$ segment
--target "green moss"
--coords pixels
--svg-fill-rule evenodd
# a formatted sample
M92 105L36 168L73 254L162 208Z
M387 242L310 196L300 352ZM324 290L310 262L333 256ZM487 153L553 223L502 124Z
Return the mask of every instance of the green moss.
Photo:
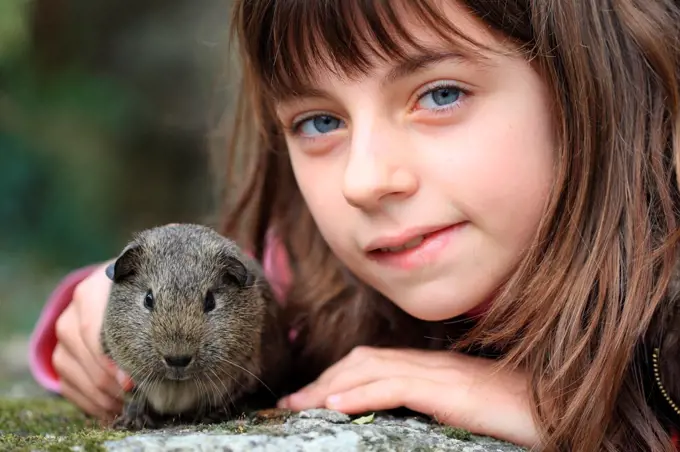
M8 400L0 399L0 451L29 451L40 450L48 452L70 451L72 447L79 446L87 452L103 450L102 443L108 440L120 439L131 434L110 429L100 425L65 400L57 398L41 398L37 399L14 399Z
M89 427L95 425L85 415L67 401L57 398L41 398L39 399L12 399L6 400L0 399L0 431L7 433L13 433L21 435L47 433L64 433Z
M277 431L276 427L284 424L280 421L269 421L258 424L252 423L252 421L235 420L213 424L200 425L203 431L213 433L239 434L267 435L272 437L277 436L286 436L283 432Z
M217 424L215 430L220 430L235 434L243 434L249 432L249 426L242 422L236 422L232 421L227 423Z
M444 426L442 429L442 433L448 437L453 438L460 440L467 441L471 440L471 433L465 429L448 426Z

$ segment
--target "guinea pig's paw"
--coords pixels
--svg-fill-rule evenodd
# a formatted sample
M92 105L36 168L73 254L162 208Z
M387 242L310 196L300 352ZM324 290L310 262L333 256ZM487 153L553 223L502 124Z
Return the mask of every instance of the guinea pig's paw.
M113 421L112 428L120 430L132 430L153 429L157 427L157 423L145 408L145 404L137 402L130 402L126 403L122 414Z

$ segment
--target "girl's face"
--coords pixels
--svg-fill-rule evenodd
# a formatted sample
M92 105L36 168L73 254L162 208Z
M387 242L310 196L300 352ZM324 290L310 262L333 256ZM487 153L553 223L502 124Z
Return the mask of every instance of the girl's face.
M554 145L548 95L540 77L530 65L519 56L488 53L482 59L460 55L459 49L414 24L411 33L432 51L424 55L414 52L411 64L390 63L377 59L368 75L350 79L323 71L307 94L278 103L277 113L287 129L286 139L297 182L311 212L330 248L358 277L375 288L408 313L423 320L443 320L465 313L488 301L509 276L533 239L547 199L553 176ZM461 8L450 4L445 15L464 33L483 44L500 44Z

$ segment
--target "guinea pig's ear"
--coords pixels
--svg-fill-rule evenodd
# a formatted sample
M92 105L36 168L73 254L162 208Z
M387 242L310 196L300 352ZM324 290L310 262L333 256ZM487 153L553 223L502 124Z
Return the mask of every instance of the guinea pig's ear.
M236 284L240 287L246 287L252 285L254 282L255 276L239 259L233 256L221 256L222 268L222 275L225 283Z
M108 278L115 282L118 282L134 274L138 264L141 253L141 247L137 244L132 244L127 246L115 261L108 266L105 271Z

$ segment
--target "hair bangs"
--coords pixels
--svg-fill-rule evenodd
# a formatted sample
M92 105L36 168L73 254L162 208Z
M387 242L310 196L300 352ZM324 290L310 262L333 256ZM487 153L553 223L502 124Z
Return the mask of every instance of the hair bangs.
M338 76L350 78L365 74L379 61L403 62L414 52L423 52L428 50L424 44L413 39L412 27L422 27L462 54L473 55L475 43L448 21L435 0L384 2L369 0L337 0L315 1L293 0L261 1L242 1L236 22L241 27L238 31L246 63L269 98L278 99L300 94L305 86L313 83L320 72L329 72Z

